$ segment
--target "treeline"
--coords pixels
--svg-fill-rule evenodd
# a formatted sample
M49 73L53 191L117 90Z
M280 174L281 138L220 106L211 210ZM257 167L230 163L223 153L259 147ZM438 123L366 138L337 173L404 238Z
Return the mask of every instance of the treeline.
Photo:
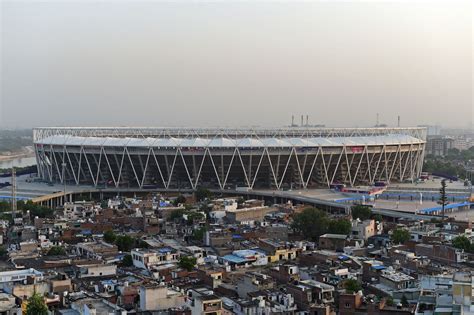
M346 219L331 218L323 211L313 207L308 207L298 214L294 215L291 227L295 233L300 234L306 238L314 241L318 240L320 236L327 233L349 235L351 231L351 222Z
M128 235L123 235L115 233L111 230L104 232L104 240L108 243L116 245L120 251L125 252L130 252L134 248L149 248L149 244L139 238L135 238Z
M28 210L31 218L39 217L42 218L50 218L54 217L54 209L53 209L35 204L30 200L26 202L21 200L17 201L17 210L27 214ZM12 217L10 213L12 209L11 203L8 201L0 201L0 219L10 221L12 221Z
M0 152L11 151L16 151L20 150L24 147L33 145L32 130L27 129L25 130L0 130Z
M424 162L423 171L431 173L442 173L451 176L460 176L462 177L465 173L465 166L470 163L474 158L474 147L469 148L471 149L461 151L454 148L449 150L447 155L443 157L439 157L431 155L427 155Z

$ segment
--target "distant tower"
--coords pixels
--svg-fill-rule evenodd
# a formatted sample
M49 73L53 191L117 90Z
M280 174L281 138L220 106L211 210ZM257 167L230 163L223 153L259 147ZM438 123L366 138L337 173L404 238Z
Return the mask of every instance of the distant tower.
M291 127L294 127L294 115L292 115L292 118Z
M306 115L306 127L310 126L309 125L309 115Z
M397 126L400 127L400 114L398 117L398 122Z
M304 115L301 115L301 127L303 127L304 121Z
M379 113L377 113L376 116L376 127L380 126L379 125Z
M16 212L17 210L17 202L16 195L17 191L16 176L16 171L14 167L12 167L12 217L14 222Z

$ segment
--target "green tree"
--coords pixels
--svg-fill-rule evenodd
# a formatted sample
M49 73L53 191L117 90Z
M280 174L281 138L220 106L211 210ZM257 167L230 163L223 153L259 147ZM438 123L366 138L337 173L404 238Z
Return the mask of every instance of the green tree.
M128 235L118 235L115 240L115 243L120 251L124 252L128 252L132 249L134 244L135 244L135 239L132 237Z
M8 253L7 249L3 246L0 246L0 259L4 259L7 258L8 254Z
M207 229L206 227L202 227L193 231L192 238L197 241L201 241L202 242L204 238L205 232L206 234Z
M117 236L116 235L112 230L109 230L104 233L104 241L111 244L114 244Z
M392 240L394 244L403 244L407 242L410 238L410 234L408 230L399 228L398 228L394 230L392 234Z
M349 235L351 231L352 226L350 221L345 219L336 219L334 220L330 220L328 226L327 233Z
M347 279L344 284L344 287L348 293L355 293L361 290L362 288L362 287L359 281L355 279Z
M131 255L128 254L124 256L121 262L121 265L125 267L129 267L133 266L133 260Z
M171 212L168 220L171 221L173 221L177 219L182 219L184 213L185 215L186 211L185 209L176 209Z
M28 315L48 315L48 309L42 296L35 292L27 301L27 305L25 314Z
M462 235L455 237L452 241L453 248L454 247L460 249L462 249L467 252L471 251L472 247L473 247L470 241L466 236Z
M201 201L208 199L211 199L213 194L212 193L210 190L202 187L198 187L195 193L196 200Z
M187 223L188 225L192 225L195 222L202 221L200 220L204 219L204 214L200 212L189 212L187 215Z
M47 256L58 256L65 255L66 253L65 249L63 247L59 246L54 246L50 248L47 253Z
M357 206L353 206L351 210L352 212L352 218L355 219L366 220L370 219L372 215L372 211L370 207L362 205L355 205Z
M196 264L197 259L195 257L191 256L181 256L179 262L178 261L178 266L189 271L193 270L193 269Z
M446 181L444 178L441 182L441 186L439 192L440 196L438 202L441 206L442 207L441 212L444 217L445 214L445 208L448 203L448 200L446 192L446 188L447 186Z
M184 204L186 203L186 199L183 195L179 195L174 201L174 205L177 206L180 204Z
M409 303L407 297L404 295L403 295L400 302L401 303L403 307L408 307L409 305Z
M294 215L293 220L291 227L295 232L300 233L307 239L316 240L322 235L326 233L328 227L329 221L330 221L325 212L313 207L308 207L298 214Z
M394 300L392 296L388 296L386 299L386 305L389 306L393 306L395 305Z

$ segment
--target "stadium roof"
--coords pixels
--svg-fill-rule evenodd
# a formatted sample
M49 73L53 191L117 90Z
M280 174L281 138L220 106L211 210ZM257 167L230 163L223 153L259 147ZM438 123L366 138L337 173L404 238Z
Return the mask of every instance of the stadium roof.
M62 135L55 135L44 138L35 143L46 145L89 146L116 147L179 147L200 148L204 147L215 148L237 147L244 148L270 147L272 148L295 147L327 147L379 145L419 144L425 141L408 135L398 134L391 134L389 135L367 136L341 137L263 137L259 138L249 137L235 138L219 137L209 138L193 137L179 138L175 137L159 138L133 138L111 137L86 137Z

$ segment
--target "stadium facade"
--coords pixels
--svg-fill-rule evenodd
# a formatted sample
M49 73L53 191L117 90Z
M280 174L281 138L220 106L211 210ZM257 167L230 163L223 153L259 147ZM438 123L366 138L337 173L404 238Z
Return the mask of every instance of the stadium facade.
M200 186L218 189L233 189L237 187L246 187L256 189L292 189L326 187L336 183L344 183L350 186L372 184L378 181L387 182L413 180L419 176L422 168L425 147L426 129L422 128L297 128L275 129L214 129L162 128L35 128L34 141L39 176L46 181L101 187L175 189L195 189Z

